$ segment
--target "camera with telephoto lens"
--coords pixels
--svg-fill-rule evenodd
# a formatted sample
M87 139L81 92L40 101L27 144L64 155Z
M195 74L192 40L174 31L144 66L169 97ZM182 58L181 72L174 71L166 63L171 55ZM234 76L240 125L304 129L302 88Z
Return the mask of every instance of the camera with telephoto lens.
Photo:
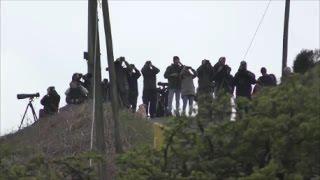
M40 94L38 93L34 93L36 94L19 94L17 95L17 99L23 99L30 98L31 99L40 97Z

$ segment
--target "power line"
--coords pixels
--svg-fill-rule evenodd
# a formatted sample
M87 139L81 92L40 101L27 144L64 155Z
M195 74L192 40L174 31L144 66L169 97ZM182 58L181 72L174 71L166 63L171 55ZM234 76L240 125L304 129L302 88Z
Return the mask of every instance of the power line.
M247 49L243 58L243 60L245 60L250 49L253 43L253 41L254 41L258 31L260 28L267 12L271 3L272 0L269 0L269 1L262 16L262 18L261 18L259 23L253 36L250 43L248 48Z

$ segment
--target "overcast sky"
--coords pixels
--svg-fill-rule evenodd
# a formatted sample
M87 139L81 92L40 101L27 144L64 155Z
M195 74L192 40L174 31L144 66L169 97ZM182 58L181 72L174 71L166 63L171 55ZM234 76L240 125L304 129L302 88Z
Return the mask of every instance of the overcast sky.
M235 73L241 61L254 33L268 1L259 0L255 1L226 1L165 1L161 2L153 1L110 1L111 20L115 57L125 56L129 62L141 68L146 60L151 59L154 65L162 69L157 79L162 81L165 69L172 61L173 56L178 55L183 63L197 68L200 64L202 59L207 58L214 64L220 56L227 56L227 62L232 68L232 74ZM25 1L1 0L1 109L0 134L2 135L17 129L28 100L16 100L16 94L40 92L43 96L48 86L55 86L58 92L62 97L60 105L65 105L65 98L64 94L74 72L86 73L86 63L83 59L83 53L87 48L87 1ZM260 67L265 66L270 72L280 76L281 72L282 43L284 12L284 1L273 0L246 60L248 64L248 69L252 71L258 76ZM288 63L291 67L294 58L303 48L310 49L319 48L319 1L293 0L291 4ZM101 42L102 68L107 66L105 43ZM100 18L100 32L101 40L105 39L102 25L103 19ZM39 103L40 99L35 99L36 112L41 108ZM141 93L141 89L142 79L139 79ZM103 71L103 77L108 75Z

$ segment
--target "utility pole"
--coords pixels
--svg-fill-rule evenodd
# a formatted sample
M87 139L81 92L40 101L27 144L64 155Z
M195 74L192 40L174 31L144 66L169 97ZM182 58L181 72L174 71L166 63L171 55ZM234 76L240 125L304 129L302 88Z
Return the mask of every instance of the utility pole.
M101 67L100 54L99 31L98 25L97 8L97 0L89 0L89 6L91 9L89 10L91 18L89 20L91 27L89 27L90 31L90 41L88 41L89 49L89 57L88 61L90 61L93 65L93 80L93 119L95 123L96 135L96 149L99 154L103 157L102 161L98 163L98 175L100 180L106 180L108 179L107 175L106 154L105 135L104 131L105 125L103 115L102 89L101 84Z
M114 65L114 61L113 46L112 41L111 26L109 13L108 0L102 0L102 5L104 24L106 42L107 56L108 60L109 74L111 84L112 98L111 97L112 108L114 123L115 148L117 153L119 153L123 152L121 140L120 136L119 119L119 106L118 95L116 79L116 75Z
M93 60L94 56L94 45L90 44L93 42L94 42L95 37L94 32L95 34L94 29L96 22L96 17L97 7L95 7L94 2L91 1L93 0L88 0L88 42L87 49L88 47L87 54L88 52L87 65L87 73L89 73L93 75L94 68L94 64ZM93 85L92 82L88 90L89 92L89 97L93 97L92 96Z
M283 46L282 63L282 78L284 74L284 68L287 67L287 61L288 45L288 39L289 23L290 6L290 0L286 0L285 5L285 12L284 25L283 42Z

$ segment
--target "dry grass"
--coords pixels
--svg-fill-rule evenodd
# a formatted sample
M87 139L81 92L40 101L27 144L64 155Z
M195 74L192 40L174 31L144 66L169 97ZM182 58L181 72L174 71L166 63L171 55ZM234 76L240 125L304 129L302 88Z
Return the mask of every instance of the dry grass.
M61 108L60 112L53 116L42 119L32 125L21 130L15 133L9 134L0 138L0 144L10 146L17 153L16 160L22 162L34 157L36 155L42 154L47 158L56 158L73 155L90 150L90 138L92 114L92 102L88 102L80 105L71 105ZM138 116L127 111L123 111L120 116L121 134L122 142L125 150L144 144L152 145L153 135L152 124L146 120L139 117ZM115 171L114 162L115 154L112 135L113 133L113 122L109 105L104 105L105 129L105 135L107 154L107 161L114 166L109 166L109 171Z

